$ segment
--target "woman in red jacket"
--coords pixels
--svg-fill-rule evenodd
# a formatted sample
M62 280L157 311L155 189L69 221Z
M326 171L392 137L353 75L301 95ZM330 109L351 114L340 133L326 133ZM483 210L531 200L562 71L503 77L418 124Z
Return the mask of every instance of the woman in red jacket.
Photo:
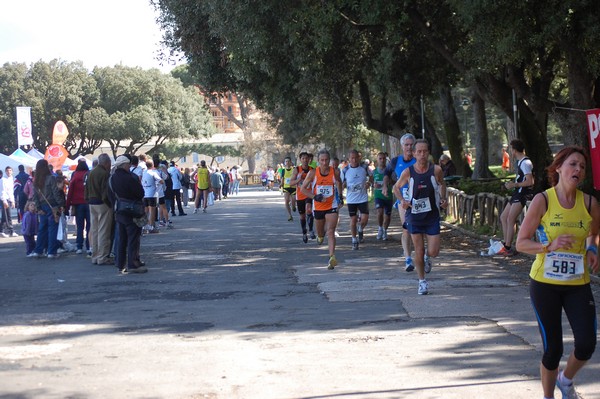
M66 203L66 209L68 210L72 208L71 215L74 215L76 219L77 233L76 243L77 247L77 254L83 254L84 234L84 226L85 228L85 244L86 252L91 255L89 241L90 219L90 213L89 206L84 197L85 185L89 171L86 161L79 161L77 167L71 178Z

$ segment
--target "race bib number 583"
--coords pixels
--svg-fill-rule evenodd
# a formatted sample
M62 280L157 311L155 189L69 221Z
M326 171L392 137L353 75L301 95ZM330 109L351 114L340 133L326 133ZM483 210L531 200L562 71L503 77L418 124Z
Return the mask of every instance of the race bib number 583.
M544 277L548 279L560 281L566 281L579 279L584 273L584 255L580 254L560 252L553 252L546 255L544 265Z

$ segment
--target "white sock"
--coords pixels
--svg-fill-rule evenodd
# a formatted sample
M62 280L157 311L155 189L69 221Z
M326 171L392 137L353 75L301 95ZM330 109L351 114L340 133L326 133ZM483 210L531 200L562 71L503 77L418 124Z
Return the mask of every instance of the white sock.
M558 378L559 378L563 386L564 385L572 385L573 381L573 380L566 378L563 373L562 370L559 374Z

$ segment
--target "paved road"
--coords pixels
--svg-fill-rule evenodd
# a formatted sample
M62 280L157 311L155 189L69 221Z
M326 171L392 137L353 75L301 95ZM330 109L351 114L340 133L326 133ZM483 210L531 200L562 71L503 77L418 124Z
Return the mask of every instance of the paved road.
M218 203L206 213L175 218L176 229L142 239L143 255L150 271L144 275L119 276L114 267L92 265L83 256L71 254L58 260L24 258L24 246L20 239L0 240L0 398L323 398L542 398L538 380L539 342L524 276L504 267L501 259L481 258L473 247L443 251L430 276L431 295L418 297L415 273L405 273L399 261L398 229L391 229L392 242L377 242L373 227L366 233L366 242L359 251L351 251L347 215L343 212L338 254L339 266L333 271L326 270L327 250L313 241L303 245L297 221L287 222L280 194L244 187L239 196ZM577 379L577 388L583 399L600 398L599 363L597 354ZM445 231L443 242L448 242L450 233ZM568 340L565 350L570 351L573 343Z

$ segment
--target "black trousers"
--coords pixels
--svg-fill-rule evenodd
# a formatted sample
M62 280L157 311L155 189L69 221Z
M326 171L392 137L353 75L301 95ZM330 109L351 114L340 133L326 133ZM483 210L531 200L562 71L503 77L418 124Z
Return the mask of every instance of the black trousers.
M132 269L139 266L139 256L142 228L137 226L133 221L125 221L125 219L118 218L117 223L119 231L116 258L116 264L119 269L127 268Z
M175 201L177 204L179 215L182 215L184 212L182 204L181 191L179 190L174 190L174 198L175 200L171 202L171 207L170 211L172 215L175 215Z

